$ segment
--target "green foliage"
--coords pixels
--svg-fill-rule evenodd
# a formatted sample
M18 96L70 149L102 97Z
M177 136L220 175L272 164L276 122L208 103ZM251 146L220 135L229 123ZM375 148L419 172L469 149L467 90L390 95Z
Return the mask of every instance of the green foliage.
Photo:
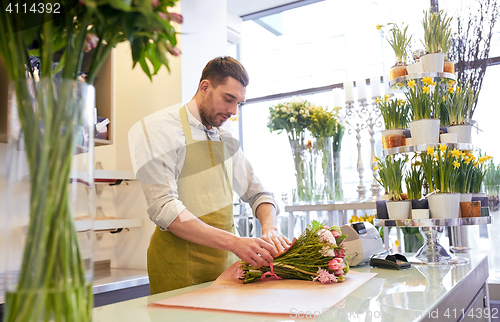
M387 95L382 99L376 99L380 109L381 114L384 120L385 128L388 129L401 129L408 128L408 122L411 115L410 107L411 106L401 99L389 99L389 95Z
M448 116L449 121L448 125L453 125L468 124L470 112L477 99L479 92L475 94L470 84L466 84L464 87L458 86L455 88L449 86L447 90L448 94L444 96L444 101Z
M412 162L405 176L405 180L407 191L408 199L421 199L422 195L423 181L424 179L422 166L421 162L416 160L417 154L412 158Z
M375 177L375 178L381 185L389 195L389 200L394 201L398 201L402 200L401 194L402 192L402 184L403 176L405 165L408 160L408 156L398 158L394 155L390 155L382 159L376 159L377 163L376 170L378 170L379 178Z
M410 40L411 42L412 37L410 34L408 37L407 32L408 26L403 28L404 23L402 23L400 28L394 23L389 23L387 24L392 27L389 30L389 38L387 39L389 43L393 49L396 57L397 63L406 63L408 55Z
M423 44L425 45L426 51L428 53L448 52L451 47L451 33L452 33L450 25L452 17L447 17L446 13L442 10L436 13L437 12L424 11L424 20L423 18L422 23L424 30L424 40Z

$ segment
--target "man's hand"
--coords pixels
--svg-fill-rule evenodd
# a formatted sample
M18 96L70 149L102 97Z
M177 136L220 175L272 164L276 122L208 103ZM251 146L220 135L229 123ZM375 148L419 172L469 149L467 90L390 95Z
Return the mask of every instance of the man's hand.
M236 255L241 259L249 263L254 267L269 266L273 260L276 255L276 251L273 245L259 238L255 238L239 237L229 250Z
M290 247L291 243L287 238L278 231L276 227L272 226L268 226L266 227L262 227L262 239L274 246L278 253L281 253L286 250Z

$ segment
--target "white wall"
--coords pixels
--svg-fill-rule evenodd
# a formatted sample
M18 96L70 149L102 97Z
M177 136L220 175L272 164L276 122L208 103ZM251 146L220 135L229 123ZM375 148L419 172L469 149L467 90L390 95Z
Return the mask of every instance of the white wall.
M227 11L226 0L183 0L181 3L181 11L184 19L182 27L182 101L187 102L193 97L197 89L202 70L208 61L218 56L222 56L227 54Z

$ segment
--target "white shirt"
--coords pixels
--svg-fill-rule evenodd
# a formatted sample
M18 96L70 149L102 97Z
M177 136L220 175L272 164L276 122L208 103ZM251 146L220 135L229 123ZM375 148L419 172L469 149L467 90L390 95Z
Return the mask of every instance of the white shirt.
M177 104L154 113L146 117L131 128L129 132L129 147L135 175L142 184L144 193L148 204L148 214L151 220L163 230L166 230L179 214L186 208L178 198L177 184L186 156L186 142L182 127L179 110L184 104ZM221 140L225 142L232 157L233 173L233 189L243 201L249 203L254 214L258 206L263 203L272 203L279 214L279 209L270 193L265 191L261 183L255 174L250 164L244 156L238 141L232 137L231 133L215 127L209 130L201 123L195 101L187 103L187 113L193 139L199 141L211 140L216 141Z

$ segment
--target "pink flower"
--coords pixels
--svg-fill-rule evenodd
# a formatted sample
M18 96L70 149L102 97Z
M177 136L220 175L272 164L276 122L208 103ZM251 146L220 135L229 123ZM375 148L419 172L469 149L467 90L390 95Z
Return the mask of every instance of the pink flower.
M91 51L92 50L97 46L97 41L98 43L99 39L96 34L88 33L86 34L86 38L84 46L84 51L87 52Z
M178 56L182 53L181 52L177 47L173 47L170 43L167 42L167 50L174 56Z
M336 245L336 241L335 238L331 232L331 231L324 229L320 229L322 230L318 231L318 235L320 236L320 241L325 241L329 243L330 244Z
M332 235L336 238L340 237L340 235L339 231L335 230L333 230L332 233Z
M166 13L160 12L158 12L158 14L162 19L166 21L168 17Z
M339 270L335 270L334 273L336 276L340 276L344 274L343 269L337 269Z
M151 0L151 1L153 8L157 8L160 4L160 1L158 0Z
M338 262L336 258L333 258L328 264L328 268L333 271L335 271L343 268L343 264Z
M175 22L179 24L182 24L183 20L183 16L181 14L175 13L170 13L169 11L168 15L171 21Z
M345 256L345 251L346 250L342 249L338 251L335 251L335 257L342 258L342 260Z
M334 274L330 274L327 270L319 268L318 269L317 275L314 279L313 277L313 281L317 281L317 280L323 284L328 284L332 282L336 283L337 281L336 277Z

